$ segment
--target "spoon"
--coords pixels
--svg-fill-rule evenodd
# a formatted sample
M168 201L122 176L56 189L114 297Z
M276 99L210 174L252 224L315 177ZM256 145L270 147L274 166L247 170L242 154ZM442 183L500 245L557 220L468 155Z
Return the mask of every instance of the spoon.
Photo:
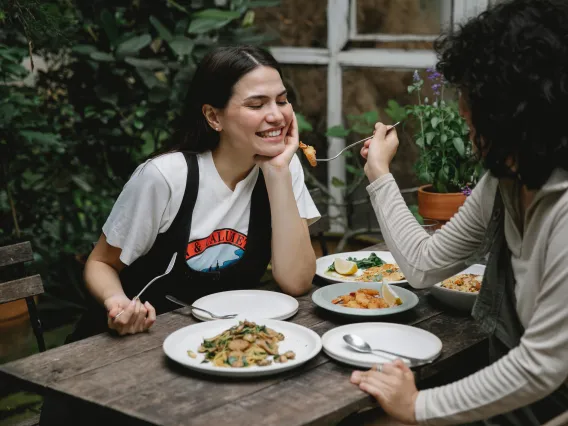
M170 273L173 268L177 256L177 252L175 252L172 257L168 266L164 274L158 276L153 279L132 299L133 301L140 298L140 297L145 290L153 283L158 279L161 278ZM118 313L114 318L113 321L114 321L126 310L124 309Z
M318 162L325 162L333 160L340 156L342 153L351 148L374 137L374 132L373 135L358 141L354 143L349 145L343 149L336 155L333 157L325 159L320 158L316 158L317 163ZM394 128L399 124L402 122L400 121L389 127L390 128L386 131L386 135L387 134Z
M415 358L381 349L372 349L368 343L360 337L354 334L347 334L343 336L344 340L350 347L359 352L366 353L375 353L373 352L383 353L395 356L404 359L408 360L412 366L413 366L431 363L433 359L430 360L426 359Z

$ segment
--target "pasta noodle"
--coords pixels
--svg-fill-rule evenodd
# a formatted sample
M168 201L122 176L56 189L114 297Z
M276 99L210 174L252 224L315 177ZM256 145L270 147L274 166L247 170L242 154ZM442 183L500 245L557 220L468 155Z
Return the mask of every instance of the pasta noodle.
M285 336L263 325L259 325L245 320L216 336L203 341L197 352L206 354L204 362L211 362L214 366L240 368L254 366L267 366L275 362L283 363L295 358L295 354L292 350L279 355L279 342L284 340Z

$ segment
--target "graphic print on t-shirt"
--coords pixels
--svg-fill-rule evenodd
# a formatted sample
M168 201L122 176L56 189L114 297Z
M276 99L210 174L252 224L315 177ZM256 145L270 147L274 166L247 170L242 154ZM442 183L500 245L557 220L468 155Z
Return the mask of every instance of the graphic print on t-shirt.
M247 240L247 236L233 229L226 228L224 229L216 230L207 237L189 242L187 247L185 259L189 267L195 270L206 272L210 272L225 268L236 262L243 257Z

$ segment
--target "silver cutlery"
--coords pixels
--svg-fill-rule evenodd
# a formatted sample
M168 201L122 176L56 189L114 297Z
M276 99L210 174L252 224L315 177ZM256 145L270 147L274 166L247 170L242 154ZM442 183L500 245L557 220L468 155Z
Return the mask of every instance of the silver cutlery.
M360 337L354 334L347 334L343 336L344 340L350 347L359 352L366 353L382 353L394 356L399 358L408 360L410 362L410 366L413 367L419 365L428 364L434 361L431 359L423 359L411 357L404 355L380 349L372 349L366 341Z
M351 148L372 138L373 138L374 134L373 135L358 141L346 147L333 157L325 159L320 158L316 158L317 163L318 162L325 162L334 160L347 150ZM399 124L402 122L400 121L393 125L387 130L386 134L387 134L394 128Z
M158 276L151 280L132 300L134 301L140 298L140 297L147 288L153 283L160 278L161 278L170 273L173 268L177 256L177 252L175 253L174 253L166 270L164 274ZM124 308L123 310L119 312L119 314L114 317L114 322L125 310Z
M210 315L212 318L217 319L231 319L237 316L238 314L217 315L209 311L202 308L196 307L187 303L184 302L170 295L166 295L166 298L172 302L188 308L199 310L204 312Z

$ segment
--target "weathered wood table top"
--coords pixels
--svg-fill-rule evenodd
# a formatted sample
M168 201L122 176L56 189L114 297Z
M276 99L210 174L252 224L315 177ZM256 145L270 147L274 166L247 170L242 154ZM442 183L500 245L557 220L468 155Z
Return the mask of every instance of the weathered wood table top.
M100 424L105 421L119 421L123 424L184 425L291 425L334 424L353 412L374 405L374 400L349 382L349 377L354 368L332 360L323 352L302 367L274 376L250 379L233 379L205 376L171 362L162 351L162 342L172 331L197 322L186 308L161 315L149 332L121 338L105 333L0 366L0 381L11 380L29 389L54 392L67 404L78 404L84 417L96 415ZM375 321L388 321L416 326L436 334L443 342L442 354L435 362L417 371L418 384L470 359L472 351L477 350L487 340L471 317L449 312L435 302L426 290L413 290L419 296L420 302L413 310ZM315 306L310 294L298 298L300 305L298 313L288 321L308 327L321 335L334 327L352 322L350 318L336 316ZM384 250L382 243L366 250Z

